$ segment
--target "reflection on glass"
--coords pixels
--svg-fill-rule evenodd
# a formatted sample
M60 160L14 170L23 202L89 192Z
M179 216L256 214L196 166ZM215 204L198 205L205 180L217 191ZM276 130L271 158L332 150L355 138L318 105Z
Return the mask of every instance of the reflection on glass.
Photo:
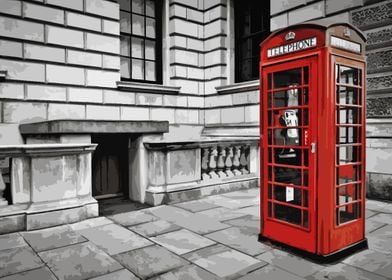
M342 144L359 143L361 138L360 137L360 128L358 127L354 127L349 126L345 127L337 127L337 135L338 139L337 143Z
M122 58L120 58L121 64L121 72L123 77L126 78L130 78L130 60L125 58L120 57Z
M120 8L121 10L130 11L130 10L131 4L130 6L131 0L119 0Z
M336 189L336 205L341 205L352 202L354 200L358 200L360 197L360 185L358 184L354 184L356 185L348 185L340 187Z
M137 35L144 36L144 32L145 28L144 23L144 17L142 16L137 15L133 14L132 17L132 34Z
M144 56L144 50L143 43L143 39L135 38L137 37L132 37L132 52L131 54L133 58L143 58Z
M356 85L360 85L359 82L359 69L354 68L341 65L338 65L336 66L338 75L337 78L337 83L347 84Z
M120 54L123 56L130 56L130 41L129 37L121 36L120 41Z
M131 17L130 13L121 11L120 14L120 31L126 33L131 33Z
M361 104L360 100L359 95L360 90L356 88L347 87L343 86L338 86L336 87L337 91L337 103L341 105L359 105Z
M145 64L146 70L146 80L153 81L157 80L156 79L155 68L155 62L147 61L146 62L146 66Z
M301 159L302 149L289 149L275 148L274 151L275 159L275 163L279 164L292 165L297 166L301 166Z
M155 38L156 35L155 30L155 19L147 18L146 18L146 36L151 38Z
M337 111L337 123L340 124L358 124L361 122L360 115L361 110L360 108L344 107L339 107Z
M274 172L275 178L275 182L283 183L288 184L293 184L299 186L301 186L301 170L299 169L288 168L280 167L276 167L274 168L275 174Z
M135 79L144 79L144 69L143 60L136 59L132 59L132 78Z
M337 168L337 172L336 177L337 181L336 184L339 185L361 180L361 169L360 165L347 165L345 166L340 166Z
M144 14L144 1L142 0L132 0L132 12L135 13Z
M357 219L361 217L361 207L360 203L353 203L348 205L340 207L336 209L336 221L337 225L341 224Z
M146 0L146 15L151 17L155 17L155 2L151 0Z
M154 41L146 40L145 42L146 46L145 44L146 50L146 59L153 60L155 60L155 43Z
M337 158L339 159L337 163L338 164L342 165L350 163L358 162L360 158L360 146L356 146L348 145L346 146L342 146L337 148Z
M291 85L300 85L302 84L301 79L301 74L302 70L301 68L297 68L295 69L287 70L279 72L274 73L274 88L279 88L288 87Z

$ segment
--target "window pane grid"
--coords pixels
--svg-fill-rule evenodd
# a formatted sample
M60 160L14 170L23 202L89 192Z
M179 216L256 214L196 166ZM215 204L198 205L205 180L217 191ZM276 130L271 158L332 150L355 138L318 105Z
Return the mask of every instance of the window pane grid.
M160 19L158 18L159 12L158 1L148 0L120 0L121 22L121 30L120 34L121 48L120 56L121 62L121 75L123 80L130 80L151 82L156 83L161 81L161 65L160 46L160 34L156 28Z

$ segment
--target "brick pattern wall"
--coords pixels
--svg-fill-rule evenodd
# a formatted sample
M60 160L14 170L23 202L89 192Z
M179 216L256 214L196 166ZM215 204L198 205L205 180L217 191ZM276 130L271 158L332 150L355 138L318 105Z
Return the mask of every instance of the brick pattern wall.
M198 40L199 33L203 39L204 25L204 12L198 13L198 4L184 0L184 6L192 6L186 18L186 28L197 26L197 36L187 39L191 50L183 50L174 55L185 58L184 64L191 63L186 69L192 84L196 81L197 87L190 86L186 81L182 81L185 94L171 95L164 92L153 94L119 90L116 83L120 78L119 6L117 1L105 0L0 0L0 70L7 70L6 80L0 83L0 123L11 124L66 118L71 119L149 120L167 120L171 123L199 125L204 123L203 112L204 101L202 96L196 96L204 92L204 75L203 68L197 68L204 63L203 40ZM172 24L169 29L173 32L183 25ZM203 10L203 0L199 9Z

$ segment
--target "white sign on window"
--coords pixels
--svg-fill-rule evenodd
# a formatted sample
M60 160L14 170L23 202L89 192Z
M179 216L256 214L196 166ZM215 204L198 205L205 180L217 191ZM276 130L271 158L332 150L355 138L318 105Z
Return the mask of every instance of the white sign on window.
M361 45L357 43L347 40L333 36L332 35L330 39L331 41L331 45L335 47L350 51L352 52L361 53Z
M294 188L292 187L286 187L286 202L289 202L294 200Z

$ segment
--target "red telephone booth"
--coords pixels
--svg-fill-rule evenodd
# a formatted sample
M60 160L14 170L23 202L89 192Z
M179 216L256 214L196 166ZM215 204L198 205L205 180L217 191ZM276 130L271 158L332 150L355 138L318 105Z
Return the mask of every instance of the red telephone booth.
M365 59L365 36L354 27L345 23L339 24L321 20L294 25L277 31L270 35L261 45L260 79L261 167L261 239L268 239L308 253L317 258L327 260L367 246L364 227L365 219Z

